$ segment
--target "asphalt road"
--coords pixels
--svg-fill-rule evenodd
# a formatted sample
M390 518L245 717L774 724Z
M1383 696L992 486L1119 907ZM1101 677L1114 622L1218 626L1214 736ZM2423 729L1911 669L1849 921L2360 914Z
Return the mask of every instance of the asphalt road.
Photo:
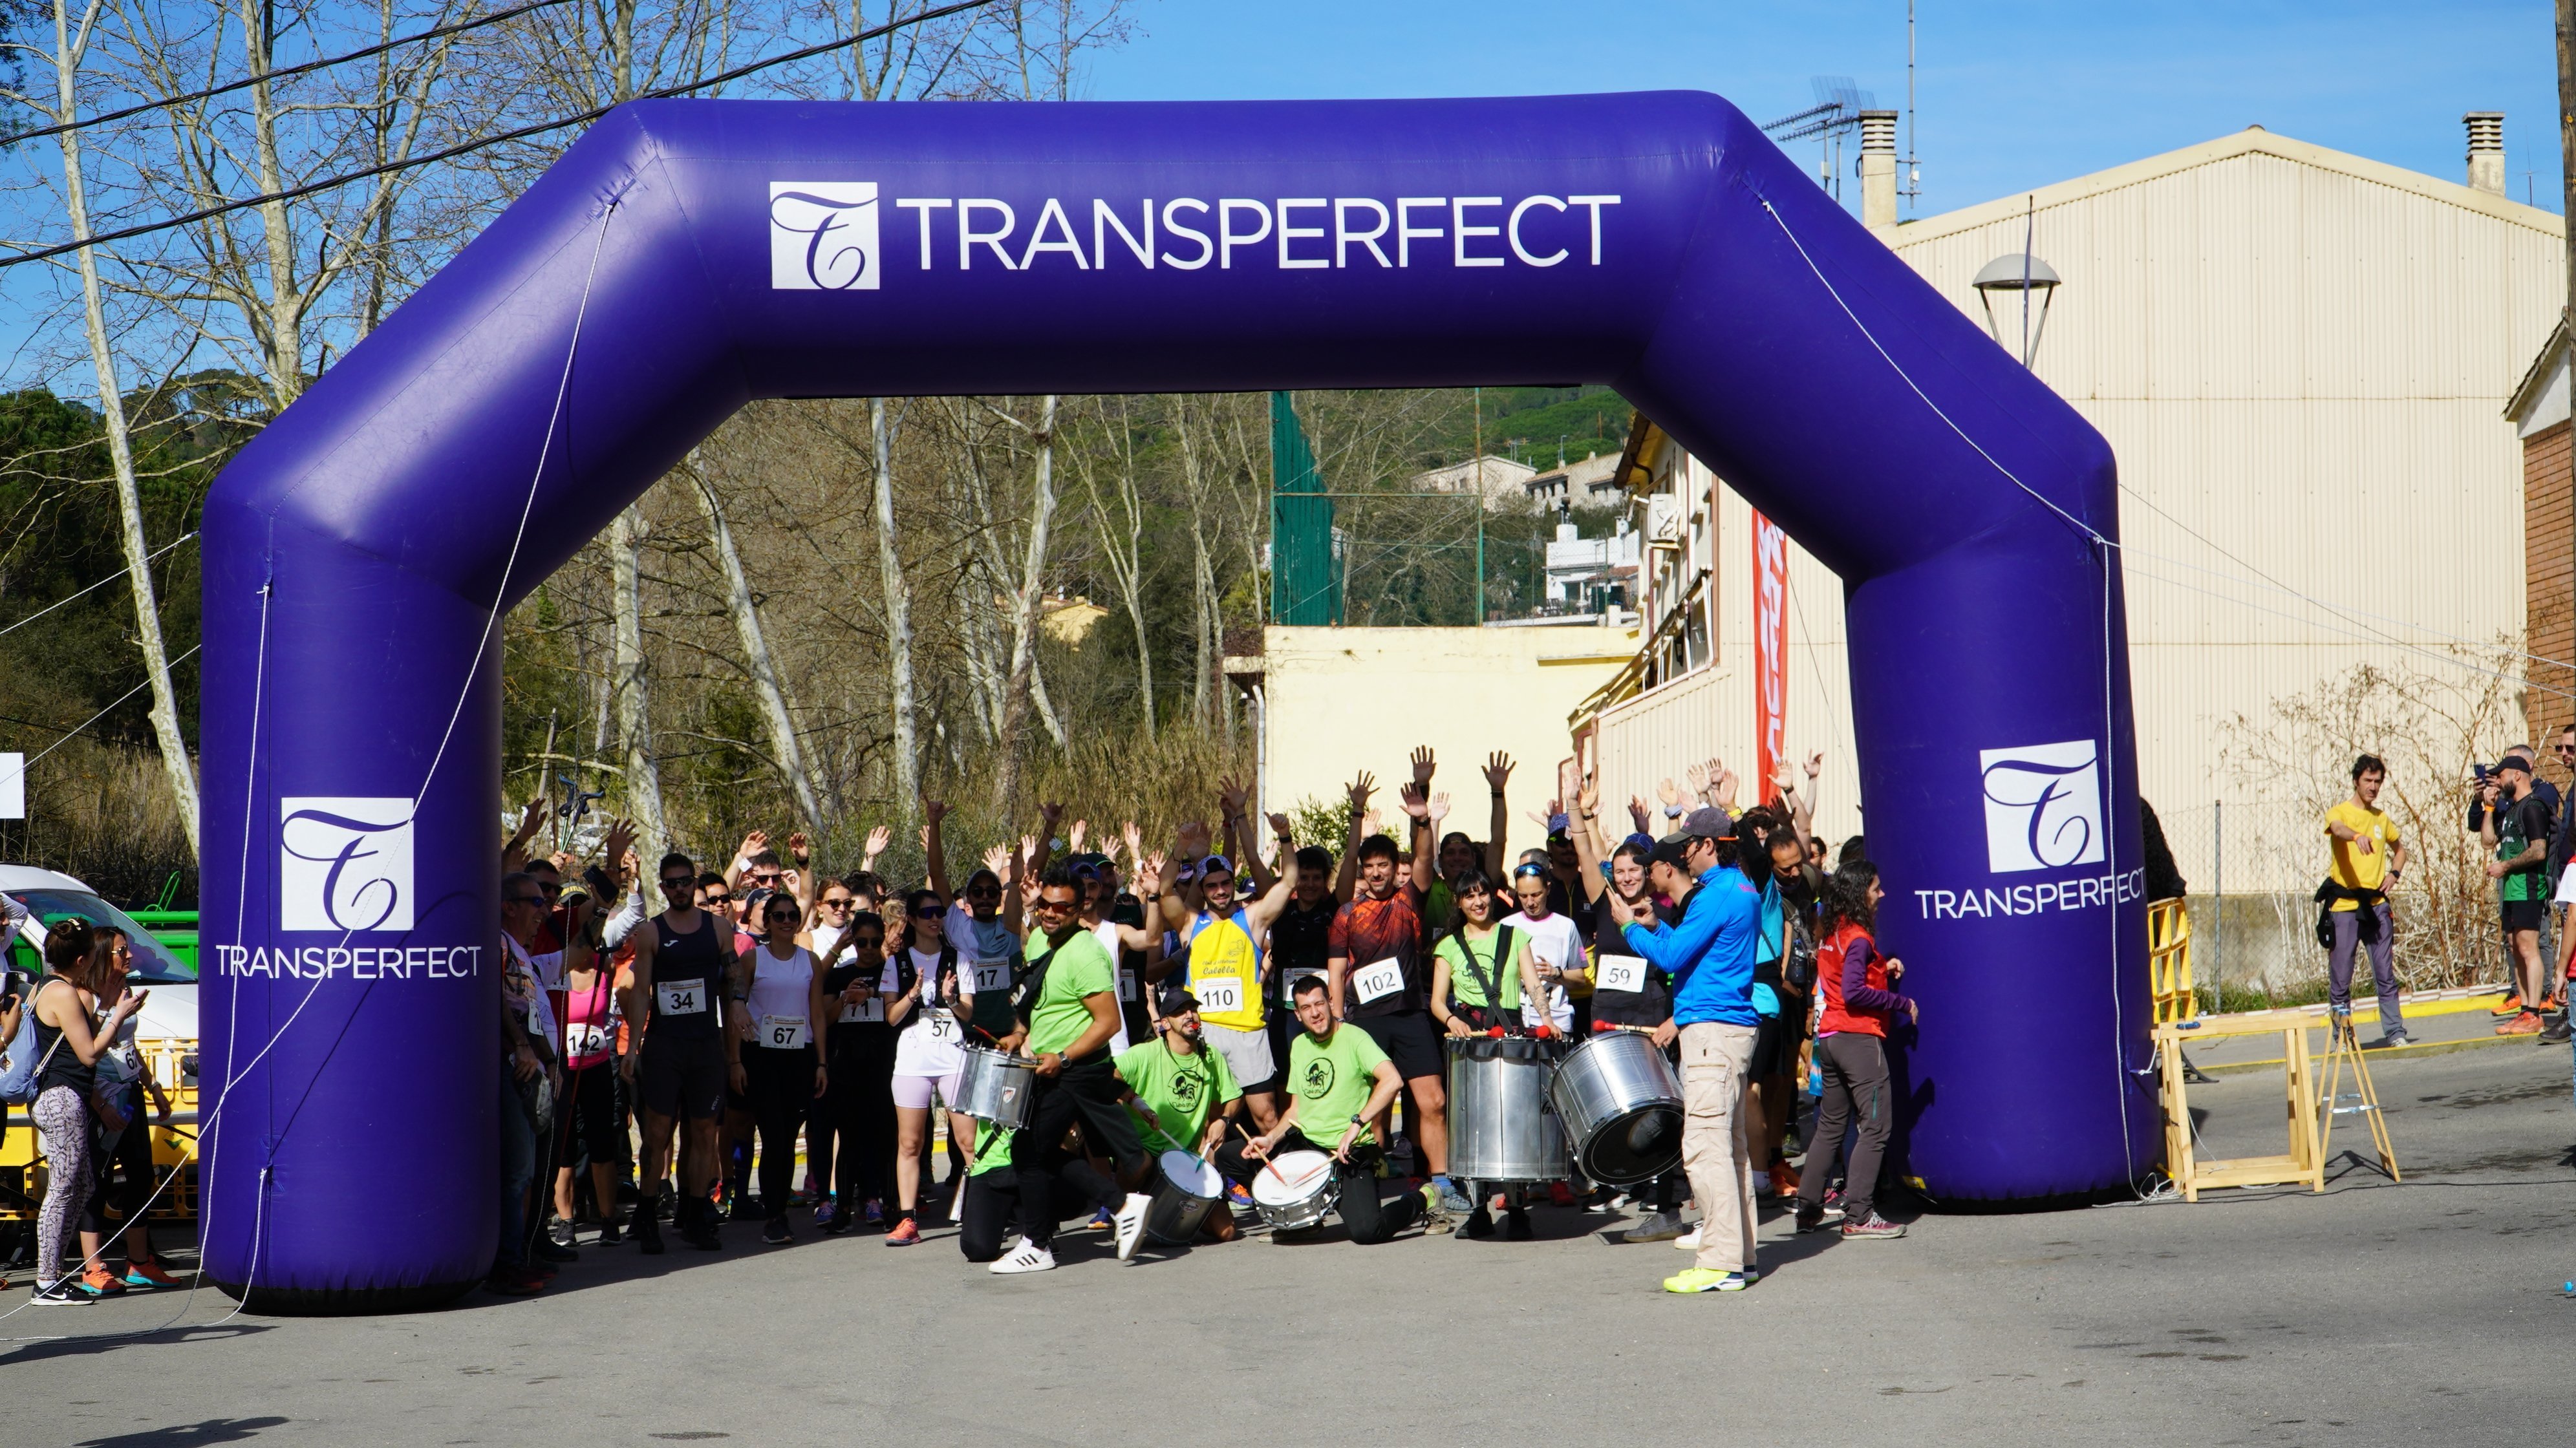
M1904 1241L1846 1243L1765 1226L1763 1283L1747 1294L1671 1297L1653 1289L1687 1259L1664 1246L1606 1246L1602 1217L1540 1209L1538 1243L1409 1238L1374 1249L1252 1240L1119 1266L1098 1234L1068 1234L1057 1272L1007 1280L963 1264L945 1230L905 1251L859 1236L764 1250L739 1226L719 1257L589 1249L546 1296L380 1320L223 1319L230 1302L201 1293L178 1331L115 1339L180 1310L172 1297L16 1313L0 1334L77 1334L5 1346L12 1444L653 1444L659 1442L1014 1444L1614 1443L1618 1442L2379 1444L2568 1442L2576 1410L2566 1355L2576 1308L2560 1285L2576 1274L2576 1130L2568 1049L2518 1045L2383 1063L2379 1077L2406 1184L2345 1161L2329 1193L2249 1192L2023 1216L1927 1216ZM2224 1156L2281 1150L2278 1077L2255 1072L2194 1090L2207 1149Z

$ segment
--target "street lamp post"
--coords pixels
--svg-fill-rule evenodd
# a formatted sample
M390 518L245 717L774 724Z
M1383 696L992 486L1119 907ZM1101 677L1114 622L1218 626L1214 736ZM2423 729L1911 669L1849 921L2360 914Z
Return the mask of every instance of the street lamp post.
M2009 348L2008 327L2019 332L2018 354L2026 368L2032 364L2053 295L2061 280L2051 265L2027 252L1999 256L1979 270L1971 285L1979 292L1993 338Z

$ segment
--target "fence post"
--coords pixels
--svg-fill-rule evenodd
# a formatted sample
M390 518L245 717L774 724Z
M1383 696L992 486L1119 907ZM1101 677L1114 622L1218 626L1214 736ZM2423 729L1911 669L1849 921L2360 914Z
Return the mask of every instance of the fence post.
M2223 1013L2223 950L2224 928L2223 853L2223 801L2213 801L2213 923L2211 961L2211 973L2214 1011Z

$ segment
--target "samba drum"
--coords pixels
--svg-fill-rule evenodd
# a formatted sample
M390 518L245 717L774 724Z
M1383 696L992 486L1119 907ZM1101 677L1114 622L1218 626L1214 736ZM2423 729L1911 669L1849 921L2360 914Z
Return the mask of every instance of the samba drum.
M1254 1177L1250 1191L1260 1216L1277 1232L1294 1231L1317 1226L1338 1204L1339 1180L1332 1157L1320 1151L1305 1150L1282 1153L1270 1159Z
M1565 1179L1572 1173L1565 1132L1548 1099L1558 1049L1552 1042L1524 1036L1449 1038L1450 1074L1447 1110L1450 1174L1482 1183L1541 1182Z
M1560 1062L1550 1088L1551 1101L1575 1145L1576 1159L1586 1176L1598 1182L1623 1188L1644 1183L1674 1171L1680 1162L1684 1104L1679 1078L1664 1053L1642 1032L1618 1030L1596 1033Z
M1223 1179L1213 1166L1193 1153L1176 1149L1161 1153L1158 1159L1160 1181L1144 1217L1143 1232L1151 1239L1167 1245L1184 1245L1197 1236L1212 1207L1225 1194Z
M1037 1060L981 1047L969 1046L962 1048L963 1060L958 1101L952 1109L971 1117L993 1123L997 1127L1016 1130L1027 1125L1033 1102Z

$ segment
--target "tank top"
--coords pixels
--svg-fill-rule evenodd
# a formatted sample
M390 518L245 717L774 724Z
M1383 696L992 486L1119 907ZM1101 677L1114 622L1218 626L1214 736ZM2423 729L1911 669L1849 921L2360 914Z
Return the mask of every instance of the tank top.
M65 1042L58 1046L64 1033L60 1028L50 1026L40 1016L35 1019L36 1034L34 1046L45 1066L38 1079L38 1094L58 1086L68 1086L79 1092L85 1102L95 1089L96 1070L93 1064L84 1064ZM78 991L74 986L71 997L74 1007L78 1007ZM40 993L54 981L61 977L49 977ZM93 1017L92 1026L94 1036L97 1022Z
M764 1049L787 1050L802 1049L813 1041L809 999L814 976L812 957L803 947L795 947L785 960L778 959L765 943L753 951L753 971L745 1007L754 1030L751 1043Z
M668 1040L709 1040L717 1038L716 992L721 989L723 960L713 917L701 910L697 929L683 935L673 930L664 914L653 917L657 948L652 974L652 993L648 1004L653 1030Z
M1616 918L1607 892L1596 905L1592 1009L1595 1025L1657 1027L1672 1016L1669 986L1663 971L1632 951Z
M1202 912L1191 924L1187 965L1188 987L1199 1002L1201 1022L1248 1031L1261 1029L1266 1022L1265 1005L1261 992L1261 961L1246 912L1239 907L1222 919Z
M614 983L611 969L594 969L594 980L589 989L565 991L565 1031L564 1058L569 1069L580 1070L607 1061L615 1054L616 1028L612 1006Z
M909 962L899 955L872 968L851 964L836 965L825 973L824 990L826 1062L836 1070L865 1058L878 1060L891 1067L898 1031L886 1018L894 1002L910 989L917 975ZM861 986L865 994L859 1002L849 1003L842 999L853 983ZM924 1012L917 1006L906 1014L904 1028L908 1029Z

